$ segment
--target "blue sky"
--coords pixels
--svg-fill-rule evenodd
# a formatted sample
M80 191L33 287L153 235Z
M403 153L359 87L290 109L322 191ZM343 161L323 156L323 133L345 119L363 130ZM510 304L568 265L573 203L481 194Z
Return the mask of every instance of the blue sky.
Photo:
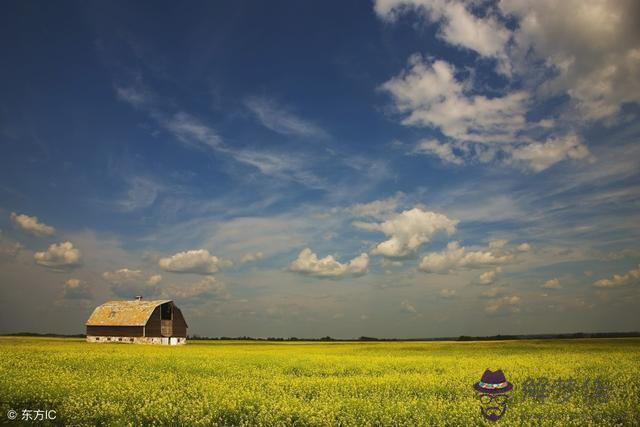
M0 331L79 332L93 307L107 300L136 296L173 298L187 315L191 333L210 335L380 337L417 337L637 329L640 276L639 230L640 176L640 31L635 24L639 11L636 2L476 1L381 0L345 2L192 2L187 7L170 2L6 2L1 6L0 45L5 64L0 70Z

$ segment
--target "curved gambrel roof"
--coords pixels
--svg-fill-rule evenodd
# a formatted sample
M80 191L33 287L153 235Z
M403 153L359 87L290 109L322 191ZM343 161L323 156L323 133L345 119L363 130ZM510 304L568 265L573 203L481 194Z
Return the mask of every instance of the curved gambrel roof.
M144 326L157 306L173 301L169 300L139 300L125 301L109 301L95 308L89 319L88 319L85 326Z

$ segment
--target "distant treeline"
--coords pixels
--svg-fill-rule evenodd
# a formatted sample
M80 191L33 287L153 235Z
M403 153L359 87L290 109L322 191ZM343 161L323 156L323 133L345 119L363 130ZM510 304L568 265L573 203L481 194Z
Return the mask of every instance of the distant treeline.
M285 342L301 341L320 342L389 342L412 341L483 341L506 340L559 339L613 338L640 337L640 332L609 332L587 333L579 332L577 333L551 334L532 334L510 335L478 336L469 336L426 338L411 338L407 339L381 338L363 336L353 339L340 339L327 336L321 338L275 337L259 338L246 336L230 337L225 336L219 337L213 337L194 335L187 336L189 340L248 341ZM44 337L73 338L85 338L86 334L66 334L44 333L20 332L18 333L3 334L7 336Z
M258 338L246 336L234 337L211 337L195 335L188 336L189 340L221 340L264 341L326 341L347 342L360 341L375 342L380 341L384 342L405 341L481 341L504 340L548 339L574 339L597 338L613 338L640 337L640 332L611 332L589 333L577 332L579 333L549 334L532 334L510 335L476 336L443 337L431 338L410 338L406 339L384 338L380 338L364 336L354 339L340 339L327 336L320 338L309 338L287 337L289 338L276 337Z

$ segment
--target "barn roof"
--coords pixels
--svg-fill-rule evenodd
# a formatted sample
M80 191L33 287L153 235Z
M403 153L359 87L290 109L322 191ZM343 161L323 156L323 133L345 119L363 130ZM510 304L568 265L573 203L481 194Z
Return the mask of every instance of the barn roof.
M85 326L144 326L156 307L167 302L173 302L170 300L124 300L122 301L109 301L95 308L89 319L88 319Z

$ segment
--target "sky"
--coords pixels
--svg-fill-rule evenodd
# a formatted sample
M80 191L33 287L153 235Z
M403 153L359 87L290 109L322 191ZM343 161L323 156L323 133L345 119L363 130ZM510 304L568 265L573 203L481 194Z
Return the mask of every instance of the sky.
M0 4L0 302L0 333L21 332L83 333L85 321L95 306L113 299L172 299L183 310L191 334L214 336L297 337L372 337L406 338L538 333L637 331L640 326L640 64L640 4L636 1L529 0L469 1L426 0L222 2L58 2L10 0Z

